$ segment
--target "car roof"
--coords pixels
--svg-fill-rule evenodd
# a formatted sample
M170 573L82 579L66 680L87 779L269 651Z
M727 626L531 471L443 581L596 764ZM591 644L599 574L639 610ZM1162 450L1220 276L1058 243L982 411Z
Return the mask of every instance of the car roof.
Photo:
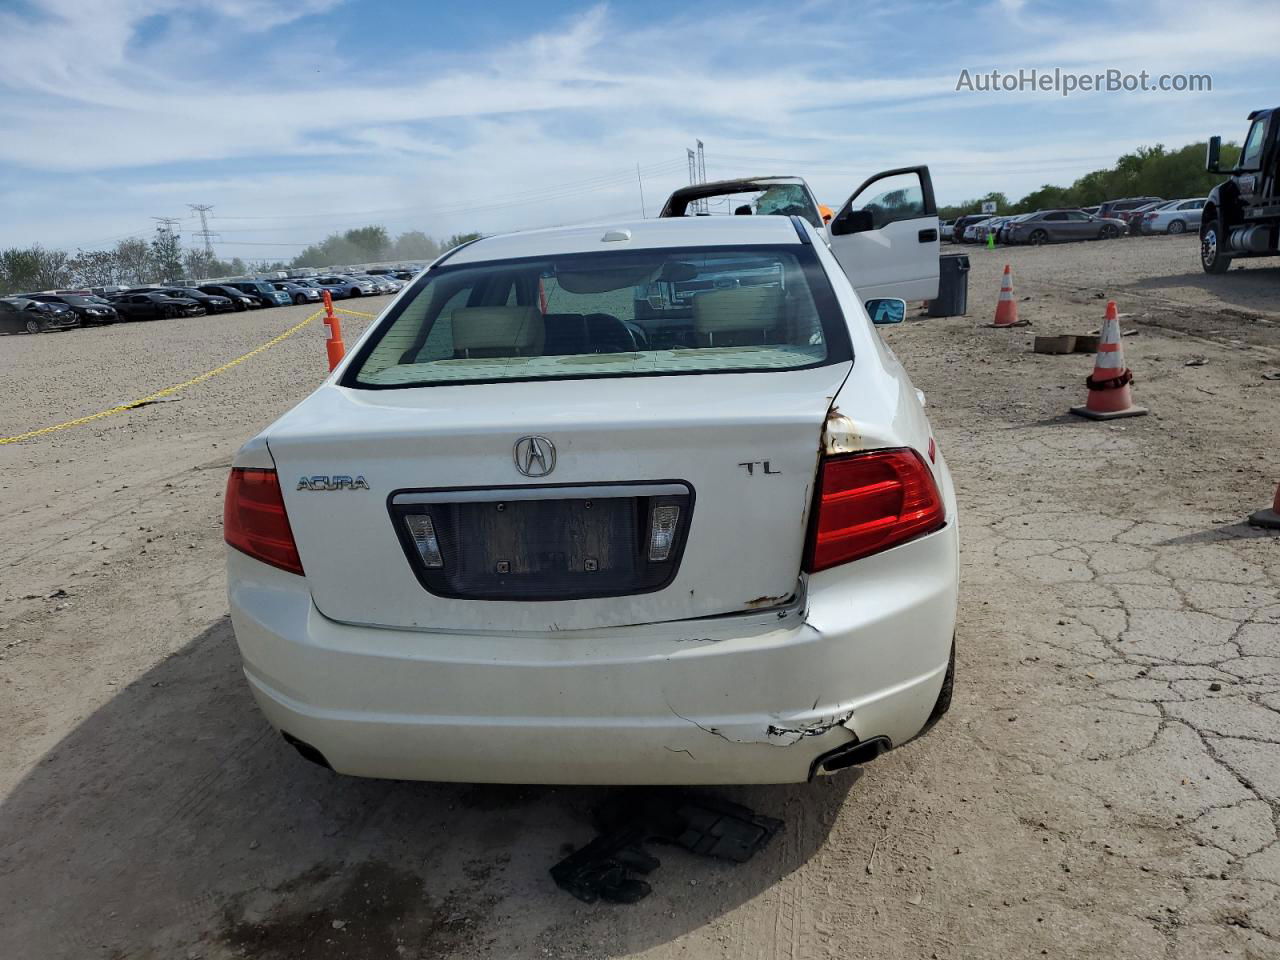
M446 258L449 265L540 256L598 252L620 252L629 250L761 244L788 245L802 243L790 217L773 215L665 218L604 223L552 228L487 237L459 248ZM629 234L629 239L605 240L606 234Z

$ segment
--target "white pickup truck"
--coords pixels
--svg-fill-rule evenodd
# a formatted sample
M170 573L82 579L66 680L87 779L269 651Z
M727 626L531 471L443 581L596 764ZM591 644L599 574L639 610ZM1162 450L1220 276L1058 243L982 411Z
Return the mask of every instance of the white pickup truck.
M819 203L806 181L798 177L753 177L696 184L676 190L666 201L660 217L727 215L790 215L803 217L821 232L862 299L895 297L910 301L931 300L937 298L939 275L939 223L930 172L926 165L881 171L864 181L835 214Z

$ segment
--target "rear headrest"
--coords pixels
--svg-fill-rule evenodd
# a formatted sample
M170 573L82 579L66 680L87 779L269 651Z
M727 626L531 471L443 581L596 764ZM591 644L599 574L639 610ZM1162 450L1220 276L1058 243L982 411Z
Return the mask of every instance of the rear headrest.
M777 286L757 286L708 291L698 294L693 300L695 333L712 334L733 331L772 329L782 323L782 290Z
M482 351L487 355L527 356L541 354L545 333L543 317L534 306L498 306L494 307L467 307L454 310L451 315L455 354L463 355L470 350Z

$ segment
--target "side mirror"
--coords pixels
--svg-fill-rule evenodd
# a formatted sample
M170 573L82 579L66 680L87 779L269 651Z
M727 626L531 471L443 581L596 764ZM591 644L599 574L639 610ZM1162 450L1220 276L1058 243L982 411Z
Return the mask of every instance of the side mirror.
M1220 162L1221 140L1221 136L1212 136L1207 143L1205 172L1214 173L1220 173Z
M898 324L904 322L907 308L906 302L898 298L873 298L865 301L864 306L873 323L877 325Z
M875 228L873 214L868 210L846 210L832 220L830 226L832 235L845 235L869 231Z

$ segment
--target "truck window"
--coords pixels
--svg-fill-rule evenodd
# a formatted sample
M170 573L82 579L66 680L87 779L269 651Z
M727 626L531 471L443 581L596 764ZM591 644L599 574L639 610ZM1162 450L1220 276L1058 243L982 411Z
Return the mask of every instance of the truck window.
M1267 123L1266 119L1259 119L1253 123L1241 155L1240 168L1244 170L1259 170L1261 166L1263 146L1266 135Z

